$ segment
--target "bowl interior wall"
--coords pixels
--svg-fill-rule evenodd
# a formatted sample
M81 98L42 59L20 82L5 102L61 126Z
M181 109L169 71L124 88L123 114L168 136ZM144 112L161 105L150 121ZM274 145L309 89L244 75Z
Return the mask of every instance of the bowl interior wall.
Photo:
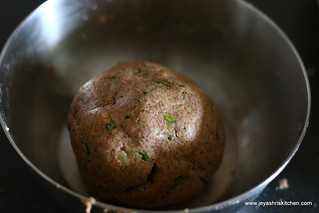
M213 100L217 104L225 126L227 139L236 153L236 170L232 171L233 178L232 183L224 198L229 198L249 190L268 177L285 161L295 147L303 128L307 112L307 87L300 63L288 42L266 19L248 6L244 6L238 1L170 0L106 1L82 1L49 1L37 10L21 27L12 38L3 58L0 69L1 89L1 114L17 146L33 164L50 177L60 183L68 185L60 170L57 154L58 142L65 125L68 108L73 96L81 85L96 74L103 72L120 61L139 60L147 60L165 65L192 78Z

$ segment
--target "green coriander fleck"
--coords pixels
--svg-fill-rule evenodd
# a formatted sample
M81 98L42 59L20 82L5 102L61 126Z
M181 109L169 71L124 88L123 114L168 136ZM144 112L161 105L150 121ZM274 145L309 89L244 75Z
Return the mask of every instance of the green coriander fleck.
M149 72L148 72L143 75L145 76L149 76Z
M174 182L176 182L182 178L183 176L183 174L180 175L174 179Z
M168 136L168 140L171 141L172 141L172 137L170 136Z
M166 81L170 84L173 82L171 81Z
M136 100L137 102L141 104L142 102L143 104L143 100L137 99Z
M128 118L129 120L131 116L130 115L126 115L124 118L127 120Z
M139 136L135 136L135 138L138 142L141 138Z
M186 87L182 84L178 84L179 87Z
M211 112L213 112L214 114L215 111L213 107L211 108Z
M118 127L112 122L110 122L106 124L106 128L111 131L112 130L116 129Z
M115 79L116 77L117 76L113 75L108 78L110 79Z
M173 123L171 122L175 122L175 119L166 113L164 115L164 119L167 121Z
M155 82L163 85L168 88L170 88L172 86L168 84L160 81L157 81Z
M147 153L145 152L138 151L137 154L138 152L139 156L140 154L143 161L147 161L147 160L149 157Z
M142 72L140 71L139 69L138 71L134 71L133 74L138 74Z
M219 133L216 129L216 139L219 140L221 139L219 135Z
M143 67L147 67L147 64L143 63L142 65Z
M154 90L152 89L148 89L147 91L143 91L143 94L146 95L150 92Z
M158 71L156 72L163 72L165 70L161 68L156 70Z
M82 144L85 150L87 156L91 155L90 154L90 151L88 145L85 141L82 141Z

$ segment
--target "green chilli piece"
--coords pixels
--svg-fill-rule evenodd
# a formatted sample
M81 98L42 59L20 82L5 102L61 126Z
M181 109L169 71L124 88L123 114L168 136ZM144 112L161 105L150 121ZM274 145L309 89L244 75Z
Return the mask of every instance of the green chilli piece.
M180 180L183 176L183 174L181 174L173 180L175 181L173 182L176 182Z
M186 87L182 84L178 84L179 87Z
M221 139L219 135L219 133L216 129L216 139L219 140Z
M148 90L143 92L144 95L146 95L150 92L154 90L152 89L148 89Z
M138 152L139 156L140 154L143 161L147 161L147 160L149 157L147 153L146 152L134 151L133 152L133 158Z
M140 154L143 161L147 161L148 157L149 158L147 153L145 152L137 152Z
M175 119L166 113L164 115L164 119L167 121L172 123L175 122Z
M172 86L168 84L160 81L157 81L155 82L163 85L168 88L170 88Z
M90 151L88 145L85 141L82 141L82 144L85 150L87 156L91 155L90 154Z
M106 124L106 128L111 131L112 130L116 129L118 127L112 122L110 122Z
M143 100L137 99L136 100L137 102L141 104L142 102L143 104Z
M117 76L113 75L108 78L110 79L115 79L116 77Z

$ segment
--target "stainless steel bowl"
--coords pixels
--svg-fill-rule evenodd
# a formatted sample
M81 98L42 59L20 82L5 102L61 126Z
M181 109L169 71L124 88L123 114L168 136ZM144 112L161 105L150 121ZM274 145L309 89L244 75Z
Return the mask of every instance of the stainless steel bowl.
M11 143L28 165L38 173L42 181L56 199L72 212L77 208L82 211L84 207L81 201L89 196L79 177L74 157L69 144L68 134L65 124L69 105L79 86L96 74L100 73L115 65L120 61L137 60L146 60L163 64L189 76L210 95L220 110L226 128L227 142L226 151L221 168L200 195L191 201L181 204L153 210L154 211L185 211L195 212L218 211L231 211L244 205L245 201L254 199L285 167L299 147L308 124L310 109L310 96L308 80L301 60L292 44L281 30L267 17L248 3L238 0L136 0L132 1L118 0L49 0L32 13L17 29L11 36L1 54L0 79L0 105L1 123ZM146 211L97 202L94 211L100 211L104 209L118 211Z

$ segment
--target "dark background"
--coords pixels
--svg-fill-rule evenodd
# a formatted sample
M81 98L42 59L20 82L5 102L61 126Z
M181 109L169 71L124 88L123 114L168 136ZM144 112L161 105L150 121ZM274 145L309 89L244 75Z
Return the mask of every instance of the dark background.
M319 9L316 0L250 0L253 4L264 12L279 25L292 41L300 54L307 70L310 82L312 95L312 109L310 123L307 133L301 146L292 160L281 174L273 181L269 185L266 189L255 201L310 201L314 204L309 207L276 206L260 207L245 206L239 213L248 212L319 212L319 119L319 105L318 101L319 85ZM2 130L0 130L0 212L4 213L8 212L12 213L17 212L46 212L50 213L63 212L63 209L54 201L51 198L43 188L39 186L35 174L18 155L10 144ZM21 21L32 11L44 1L42 0L0 0L0 44L1 50L12 32ZM278 190L278 181L283 178L287 178L289 183L289 188L285 190Z

